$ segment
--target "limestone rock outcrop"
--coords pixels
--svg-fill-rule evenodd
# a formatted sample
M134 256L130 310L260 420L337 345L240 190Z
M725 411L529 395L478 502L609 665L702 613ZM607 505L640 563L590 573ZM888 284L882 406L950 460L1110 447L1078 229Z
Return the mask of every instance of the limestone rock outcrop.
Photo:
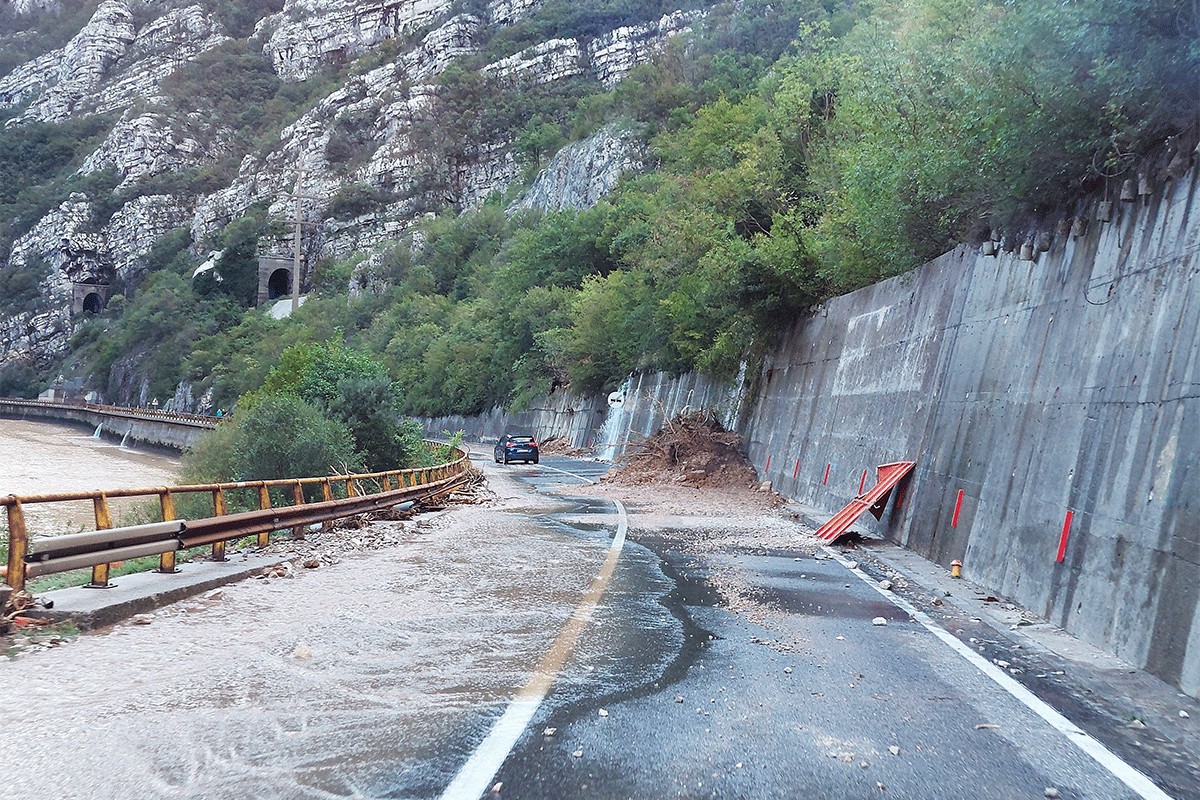
M197 54L228 40L217 22L198 5L171 10L137 30L130 5L120 0L104 0L82 30L64 46L22 66L0 79L0 109L29 104L19 116L9 121L10 125L32 120L47 122L61 121L77 115L121 110L140 100L155 97L160 80Z
M347 63L379 43L414 31L449 12L453 5L452 0L288 0L282 12L260 23L260 30L274 26L265 48L277 73L285 80L305 80L326 64Z
M592 207L615 188L618 181L624 174L641 168L642 164L639 140L630 133L609 125L586 140L570 144L558 152L538 175L523 197L512 206L512 210L524 208L550 212L568 209L584 209Z

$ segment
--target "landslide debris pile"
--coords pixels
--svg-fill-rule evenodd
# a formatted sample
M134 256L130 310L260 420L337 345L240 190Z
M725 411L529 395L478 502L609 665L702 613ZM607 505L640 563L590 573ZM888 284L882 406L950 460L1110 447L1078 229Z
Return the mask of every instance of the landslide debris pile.
M700 488L751 488L758 484L757 473L741 451L742 439L738 434L726 430L711 412L703 411L676 416L655 434L627 452L620 468L609 473L603 480L621 485L674 484Z

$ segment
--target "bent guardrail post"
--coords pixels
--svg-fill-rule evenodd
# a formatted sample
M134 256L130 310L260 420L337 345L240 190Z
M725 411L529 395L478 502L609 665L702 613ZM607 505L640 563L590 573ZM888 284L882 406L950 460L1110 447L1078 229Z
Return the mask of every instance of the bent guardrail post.
M224 492L220 487L212 490L214 512L214 516L221 517L227 515L227 507ZM212 542L211 553L212 551L211 560L215 562L223 562L227 561L226 554L226 540L221 540Z
M6 579L7 585L11 587L14 593L24 591L26 578L25 559L28 549L28 533L21 501L12 495L11 502L7 508L7 515L9 539L9 546Z
M168 522L176 520L176 514L173 496L169 489L164 489L159 494L163 522ZM160 562L157 572L164 574L175 574L181 571L177 566L176 551L173 550L160 554Z
M100 493L93 501L96 531L112 529L111 517L106 494ZM90 583L86 584L84 588L103 589L112 588L116 585L111 583L109 579L110 567L109 563L93 565L92 570L92 577Z

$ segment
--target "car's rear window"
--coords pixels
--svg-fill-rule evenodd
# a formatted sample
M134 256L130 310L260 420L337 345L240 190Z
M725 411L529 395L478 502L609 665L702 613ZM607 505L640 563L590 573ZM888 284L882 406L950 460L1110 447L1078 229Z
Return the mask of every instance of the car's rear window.
M510 436L506 438L510 441L521 443L526 443L534 441L534 437L530 436Z

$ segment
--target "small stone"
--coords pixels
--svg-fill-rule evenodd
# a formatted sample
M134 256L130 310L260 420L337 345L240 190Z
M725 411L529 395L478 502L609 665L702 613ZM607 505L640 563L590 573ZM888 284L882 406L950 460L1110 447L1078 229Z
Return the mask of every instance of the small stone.
M207 600L214 601L219 600L223 598L223 590L219 589L213 589L205 594L203 597Z
M492 794L499 794L502 788L503 784L502 782L497 782L492 786L491 791Z
M934 598L932 602L933 606L940 606L944 605L944 601L940 598Z
M675 695L674 700L674 702L679 703L684 703L684 699L682 695Z
M873 626L885 626L888 624L886 618L882 617L875 617L872 621Z
M154 614L137 614L132 619L132 623L136 625L150 625L154 619Z
M784 674L790 674L793 672L793 668L789 666L783 669Z
M301 660L306 660L311 659L313 655L313 650L306 644L302 643L297 645L291 653L292 657Z
M893 585L890 580L882 580L879 585L881 589L886 590L891 590Z
M315 569L321 567L321 561L316 558L311 558L305 560L302 565L304 568L311 569Z
M604 718L609 716L609 712L605 709L601 708L600 710L599 708L598 715L602 718Z
M900 751L899 747L895 745L891 745L888 749L891 754L895 756L899 755Z
M582 749L578 749L572 753L573 757L577 758L581 758L583 755L583 751Z
M1190 718L1190 714L1186 710L1181 710L1178 712L1178 716L1183 719L1187 719Z
M557 732L557 727L546 727L543 732L543 735L547 737L553 737Z
M993 663L1002 668L1006 669L1010 666L1010 662L1000 659L993 659Z
M840 635L834 638L839 641L844 641L845 639L845 637Z
M858 562L851 561L846 564L848 569L852 570L856 570L860 567Z
M1060 792L1056 788L1052 787L1045 788L1043 793L1044 797L1053 799L1054 798L1060 798Z

